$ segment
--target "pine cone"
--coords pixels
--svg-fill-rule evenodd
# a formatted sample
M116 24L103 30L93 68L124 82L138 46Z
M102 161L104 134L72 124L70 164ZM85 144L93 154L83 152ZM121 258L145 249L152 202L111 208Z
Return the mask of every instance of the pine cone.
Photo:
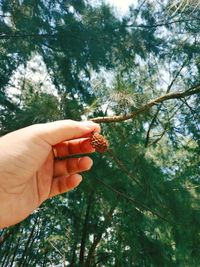
M107 151L109 145L107 139L98 133L93 132L90 139L90 142L93 148L95 148L96 151L102 153Z

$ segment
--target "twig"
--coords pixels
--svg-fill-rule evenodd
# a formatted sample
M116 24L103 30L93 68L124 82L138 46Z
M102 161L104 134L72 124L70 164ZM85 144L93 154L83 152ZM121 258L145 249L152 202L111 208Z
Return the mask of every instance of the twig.
M171 222L167 219L161 215L157 212L148 207L144 204L136 200L132 197L127 196L126 194L115 189L111 186L105 183L101 180L97 178L95 178L97 181L115 193L120 196L132 202L145 210L149 211L154 215L163 220L171 224Z
M147 148L148 147L155 144L159 142L165 134L169 128L168 125L170 121L175 115L183 105L183 102L181 105L180 104L176 110L175 108L175 110L170 117L168 115L168 122L164 125L163 126L160 120L158 120L160 124L161 124L163 128L163 132L159 135L158 135L159 137L155 140L150 143L147 144ZM155 137L155 136L156 135L152 136Z
M131 181L133 181L134 180L136 184L140 185L141 187L141 184L139 180L135 177L133 177L132 173L131 173L120 159L114 155L112 151L109 149L107 153L108 153L113 160L121 170L123 170Z
M152 107L158 104L171 99L181 99L187 96L189 96L200 93L200 84L197 85L184 92L171 93L167 94L164 95L150 101L148 103L137 110L127 115L110 116L104 117L98 117L91 119L94 122L100 123L105 122L105 123L116 122L127 121L125 120L133 119L140 114L144 113Z
M194 111L190 105L188 104L186 99L184 98L180 100L184 103L182 104L185 104L187 106L190 111L192 116L194 120L194 123L196 119L195 116L196 115ZM199 125L195 123L195 125L198 131L200 131L199 126ZM198 119L198 116L197 117Z
M140 24L135 24L125 25L128 29L128 27L137 28L141 28L148 29L160 27L172 25L178 23L182 23L191 22L197 20L198 22L199 18L194 17L190 19L182 19L166 22L162 22L155 24L150 25Z
M0 39L4 39L2 40L6 39L5 40L13 38L30 38L28 37L33 38L53 38L59 36L56 34L46 34L30 33L26 33L22 34L0 34Z
M162 102L161 104L158 108L154 116L149 125L149 126L146 137L145 147L147 147L149 143L150 135L151 130L155 122L160 111L162 107ZM179 76L182 70L186 64L188 60L185 60L181 66L179 70L174 77L171 82L168 86L166 92L166 94L170 92L171 88L172 88L174 83Z
M50 245L57 251L62 258L64 257L64 256L60 251L53 243L53 242L49 240Z

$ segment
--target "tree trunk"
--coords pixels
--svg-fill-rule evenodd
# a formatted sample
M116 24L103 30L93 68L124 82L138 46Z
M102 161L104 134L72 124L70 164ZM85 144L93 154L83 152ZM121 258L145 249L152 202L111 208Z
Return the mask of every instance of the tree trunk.
M77 240L74 241L73 250L71 262L69 266L70 267L75 267L76 253L77 244Z
M7 248L5 255L1 264L1 267L5 267L3 266L7 267L8 265L9 260L10 256L9 253L10 255L10 249L13 243L13 239L14 239L12 235L10 241L7 246L8 250Z
M17 241L14 252L13 251L13 256L11 262L10 267L12 267L14 263L15 259L19 246L20 241L22 236L23 230L24 229L21 229L19 239L18 237Z
M47 265L46 266L47 261L47 257L48 251L47 249L44 255L43 260L42 267L46 267Z
M31 243L32 238L34 234L34 233L37 223L39 217L37 214L34 222L34 224L31 231L29 235L29 237L26 243L26 245L24 251L22 255L21 262L20 262L18 267L23 267L25 265L26 261L26 257L28 250L29 246Z
M113 214L114 211L116 206L115 206L113 207L112 207L108 213L105 217L106 217L106 219L103 225L101 230L99 232L94 239L94 240L89 250L87 258L85 262L84 267L90 267L91 265L94 254L95 251L97 246L99 243L106 228L110 222L112 218Z
M32 253L28 253L29 249L33 246L31 245L34 244L38 237L39 230L38 230L35 236L32 240L30 244L29 248L27 252L25 262L24 262L22 267L30 266L34 266L32 262L31 264L32 259L33 261L35 257L34 256Z
M83 266L84 262L85 250L85 246L88 230L88 224L90 212L92 204L93 197L94 193L92 192L89 197L88 200L88 202L86 210L85 218L83 227L82 232L81 245L80 249L79 262L79 266Z
M12 233L13 235L14 229L8 229L4 231L3 231L2 235L0 237L0 246L2 246L5 241L11 236Z

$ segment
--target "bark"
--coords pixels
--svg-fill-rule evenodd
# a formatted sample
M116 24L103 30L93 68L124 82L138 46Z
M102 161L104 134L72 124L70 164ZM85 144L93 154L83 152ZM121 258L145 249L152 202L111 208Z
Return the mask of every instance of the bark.
M38 219L39 218L37 214L36 220L35 218L34 224L30 233L27 241L26 244L24 251L22 255L22 261L20 262L18 267L23 267L26 262L26 258L29 246L30 246L34 233L35 229L37 225Z
M17 238L17 242L14 250L13 255L10 266L11 267L13 266L15 261L15 257L16 257L19 246L20 241L22 236L23 230L23 228L20 232L20 235L18 239Z
M147 147L149 143L150 136L150 132L154 124L155 123L159 113L162 107L163 103L161 103L158 108L150 124L148 129L146 138L145 147ZM175 82L180 75L182 70L188 61L187 59L186 61L184 61L179 70L174 77L168 87L166 91L166 94L168 94L171 90Z
M46 250L43 261L42 266L43 267L48 266L46 265L47 261L47 256L48 252Z
M10 255L11 257L10 253L10 249L13 243L13 241L14 237L12 236L11 235L10 242L9 241L7 245L7 249L6 251L3 259L1 263L0 261L1 265L1 267L7 267L10 260Z
M98 245L101 240L102 236L111 220L116 206L112 207L111 208L107 214L106 217L106 219L102 227L99 232L94 239L94 240L89 250L87 258L85 262L84 267L90 267L94 256L95 251Z
M83 266L84 262L85 252L85 247L86 241L88 230L88 224L90 212L92 204L93 196L93 192L89 195L88 202L86 210L85 218L83 227L82 232L81 245L80 249L79 262L79 266Z
M184 98L188 96L194 95L200 93L200 84L197 85L184 92L171 93L161 96L150 101L146 104L137 110L129 114L125 115L103 117L99 117L91 119L94 122L99 123L106 122L104 123L114 122L118 122L125 121L131 119L133 119L139 115L147 111L152 107L158 104L171 99L180 99Z
M35 254L32 254L29 250L36 241L37 240L39 231L38 231L35 236L32 240L30 244L29 248L27 252L25 261L24 262L22 267L30 266L34 266L33 263L35 258Z
M18 230L20 226L20 224L16 224L18 225L11 227L7 229L5 229L3 230L1 235L0 238L0 246L2 246L5 241L13 234L18 231Z
M77 240L74 241L73 250L72 257L69 267L75 267L76 253L77 244Z
M0 238L0 246L2 246L5 241L10 237L13 232L14 231L6 231L5 234L3 234Z

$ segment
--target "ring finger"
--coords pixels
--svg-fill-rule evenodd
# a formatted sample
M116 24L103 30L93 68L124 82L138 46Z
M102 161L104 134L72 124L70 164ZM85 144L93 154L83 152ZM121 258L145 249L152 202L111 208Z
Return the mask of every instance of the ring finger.
M89 170L92 166L93 162L91 158L84 156L86 157L76 158L72 158L60 161L55 161L54 166L53 178L54 177L65 176L77 173L83 172Z

